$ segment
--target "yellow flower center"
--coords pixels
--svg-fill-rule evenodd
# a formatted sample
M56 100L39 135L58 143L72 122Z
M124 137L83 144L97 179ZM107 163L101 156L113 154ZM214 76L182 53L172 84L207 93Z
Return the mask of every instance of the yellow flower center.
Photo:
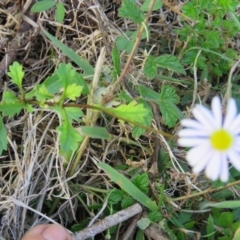
M221 151L225 151L229 149L232 146L233 142L233 137L228 131L221 129L216 131L210 136L210 141L212 145L212 147L216 150Z

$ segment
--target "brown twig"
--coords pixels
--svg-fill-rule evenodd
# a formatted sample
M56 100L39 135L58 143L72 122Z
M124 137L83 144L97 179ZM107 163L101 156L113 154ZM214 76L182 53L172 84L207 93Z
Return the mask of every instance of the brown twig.
M99 233L103 232L104 230L108 229L113 226L118 224L142 212L142 207L137 203L132 206L118 212L105 218L97 223L79 232L73 236L72 240L83 240L88 238L93 237Z

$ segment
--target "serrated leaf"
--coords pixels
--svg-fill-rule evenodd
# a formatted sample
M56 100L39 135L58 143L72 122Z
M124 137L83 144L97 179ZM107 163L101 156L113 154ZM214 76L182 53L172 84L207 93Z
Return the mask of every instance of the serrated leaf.
M45 85L40 85L42 86L37 86L36 90L35 95L38 101L43 101L48 100L53 98L53 96L54 95L50 94Z
M12 103L18 101L18 99L13 92L8 91L4 91L3 93L2 102L8 103Z
M152 11L153 10L154 11L158 10L163 6L163 2L160 0L155 0L153 7ZM151 2L151 0L145 0L143 4L140 9L143 11L147 11L146 12L149 10L149 6Z
M72 125L67 121L63 121L61 126L57 127L57 130L59 133L60 148L63 153L68 153L69 151L73 151L77 150L79 143L82 142L83 138L78 132L76 129L74 129Z
M65 14L65 8L63 4L64 3L58 2L56 5L55 17L57 22L62 23L63 23L64 18Z
M109 111L116 115L116 117L122 117L131 121L135 121L141 123L145 122L144 121L144 117L148 114L148 110L146 108L145 109L143 104L137 104L136 101L132 101L127 105L121 105L118 107L113 109L109 109Z
M89 90L87 85L82 75L76 72L75 76L72 82L77 84L78 85L83 87L82 92L84 94L89 94Z
M137 176L133 179L132 183L137 187L144 193L147 194L149 190L149 179L147 173L143 173L143 174Z
M150 126L152 122L153 116L153 114L151 108L147 102L143 100L139 100L139 103L142 103L148 112L148 113L143 119L142 124L146 126ZM136 126L135 126L132 131L132 135L134 138L138 138L146 132L146 130L142 128L140 128Z
M156 211L149 213L148 217L151 222L156 222L154 223L160 222L163 218L163 217L160 211Z
M117 37L116 42L116 46L119 51L125 51L129 54L130 54L134 45L134 42L131 40L130 40L123 36L119 36L121 37Z
M178 95L177 96L176 91L173 87L166 85L164 85L161 90L160 97L160 101L166 101L171 102L175 104L178 104L180 99Z
M177 73L181 73L185 75L186 73L183 67L180 63L177 57L176 56L165 54L167 55L162 55L158 57L156 57L154 61L158 67L160 67L164 68L168 70L171 70Z
M7 137L7 132L5 127L1 116L0 117L0 155L2 155L3 150L7 150L7 142L8 144Z
M177 120L183 118L183 114L182 113L175 104L176 104L179 102L179 98L175 91L175 89L170 86L165 86L167 85L163 86L160 94L160 98L158 104L163 117L164 122L167 126L171 128L172 127L176 124Z
M95 139L104 139L109 140L111 139L111 135L108 132L106 128L102 127L95 127L83 126L79 128L79 130L81 134L81 135L88 136Z
M130 196L126 195L122 198L121 205L121 209L124 209L128 207L133 205L135 202L135 200Z
M179 109L176 106L176 105L171 102L165 101L161 102L159 102L159 107L163 117L164 122L169 128L174 127L179 118L179 112L178 114Z
M118 203L122 200L124 193L122 190L114 189L115 190L111 191L111 194L110 194L108 202L113 205Z
M78 121L79 121L79 120L83 115L83 113L80 108L72 107L65 107L64 109L67 116L69 122L72 122L73 120Z
M9 66L9 68L10 72L8 72L8 76L11 78L12 82L16 84L20 90L21 88L22 90L22 82L24 75L23 67L19 63L15 61L12 65Z
M114 70L115 68L116 75L120 75L121 71L120 60L120 55L116 47L114 47L112 51L112 59L114 66Z
M26 108L26 104L22 102L13 102L9 103L1 102L0 105L0 111L1 111L3 116L7 116L12 117L16 114L18 114L25 106Z
M119 185L122 189L136 200L148 208L152 211L157 211L159 210L158 207L155 202L154 202L149 198L132 183L131 181L107 164L103 163L98 163L97 166L103 169L109 176L112 181Z
M144 230L149 227L151 223L149 219L147 218L141 218L141 219L137 221L137 224L138 228L142 229L143 230Z
M134 22L139 24L144 21L144 16L143 14L138 7L135 1L136 0L123 0L122 3L122 4L118 11L118 15L121 17L128 18L132 20Z
M74 78L76 74L76 71L73 69L71 64L70 63L68 64L60 63L56 71L56 73L64 85L65 86L66 86L70 83L71 83Z
M145 62L143 72L144 70L144 72L147 77L147 78L152 79L157 75L157 65L155 61L155 57L154 57L150 55L150 57L149 55Z
M72 100L76 100L76 98L80 96L83 88L82 86L78 86L78 85L74 83L72 84L67 86L67 88L64 93L66 99L67 98L68 98Z
M33 12L40 12L45 11L51 8L55 5L55 1L51 0L44 0L42 1L36 2L32 7L30 11Z
M66 45L64 44L56 38L47 32L48 31L43 30L44 33L54 44L56 46L73 61L81 68L82 68L85 73L91 75L94 73L94 69L87 61L82 58L70 48Z

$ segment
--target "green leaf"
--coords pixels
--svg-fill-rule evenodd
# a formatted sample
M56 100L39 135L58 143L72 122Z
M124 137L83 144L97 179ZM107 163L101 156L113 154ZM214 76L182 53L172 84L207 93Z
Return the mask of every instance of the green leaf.
M175 104L178 104L180 99L178 95L177 96L176 91L173 87L166 85L164 85L161 90L160 96L160 100L163 101L167 101L171 102Z
M177 73L181 73L185 75L186 73L183 67L180 63L177 57L176 56L165 54L167 55L162 55L158 57L156 57L154 61L158 67L160 67L164 68L168 70L171 70Z
M150 126L152 122L153 116L153 114L151 108L147 102L143 100L139 100L139 103L141 103L145 106L144 107L148 112L148 114L144 117L143 118L142 124L146 126ZM135 126L132 131L132 135L134 138L138 138L146 132L146 130L142 128L137 127Z
M71 83L74 78L76 74L76 71L73 69L71 64L69 62L68 64L60 63L56 71L56 73L60 79L64 87L65 85L65 87L70 83Z
M139 228L141 229L144 230L150 226L151 222L148 218L142 218L138 221L137 222L138 229Z
M18 99L13 92L9 91L4 91L3 94L2 101L6 103L12 103L18 101Z
M219 217L217 222L215 223L219 226L224 228L228 228L232 225L234 218L233 213L231 212L225 212L221 213L221 216Z
M155 102L159 100L160 96L160 94L156 92L151 89L144 86L139 85L139 91L142 97L146 100L151 101L155 101Z
M128 195L124 195L123 199L122 197L121 205L121 209L124 209L130 206L132 206L135 202L135 201L132 197Z
M128 179L124 176L118 172L110 166L104 163L98 163L97 166L103 169L109 176L112 181L119 185L122 189L136 200L148 208L152 211L157 211L159 210L158 207L155 202L154 202L149 198L141 191Z
M240 238L240 226L235 233L233 239L234 240L239 240Z
M9 103L1 102L0 105L0 111L1 111L3 116L7 116L12 117L16 114L18 114L25 106L26 108L26 104L22 102L13 102Z
M7 137L7 132L5 127L1 116L0 117L0 155L2 155L3 150L7 150L7 142L8 144Z
M76 98L80 96L83 88L82 86L78 86L78 85L74 83L72 84L67 86L67 87L64 93L65 98L68 98L72 100L76 100Z
M111 112L121 119L121 117L123 117L131 121L135 121L141 123L145 122L144 121L144 117L148 114L148 110L146 108L145 109L143 104L137 104L137 102L136 101L132 101L127 105L121 105L118 107L113 109L109 109L109 112Z
M140 9L143 11L147 12L149 10L149 6L151 2L151 0L145 0L143 4ZM155 0L154 5L152 10L154 11L158 10L163 6L163 2L160 0Z
M119 16L122 17L131 19L134 22L139 24L144 21L144 16L143 14L138 7L135 1L136 0L123 0L122 2L122 6L119 8L118 13Z
M160 99L158 103L159 107L163 117L164 122L169 128L174 127L178 119L182 119L183 118L183 114L182 113L175 104L179 102L179 98L176 93L174 88L173 87L164 85L166 86L163 86L160 95Z
M40 85L42 86L37 86L36 89L35 95L38 101L45 101L53 98L53 96L54 95L50 94L45 85Z
M88 136L92 138L99 139L104 139L109 140L111 139L111 135L108 132L106 128L102 127L93 127L83 126L79 128L79 130L82 136L83 135Z
M61 126L57 127L57 130L59 133L60 148L63 153L68 153L68 152L77 150L78 147L80 142L82 142L83 138L78 132L76 129L74 129L72 125L67 121L63 121Z
M147 77L147 78L152 79L157 75L157 66L155 61L155 57L154 57L150 55L150 57L149 55L145 62L143 72L144 70L144 72Z
M80 108L72 107L65 107L64 109L67 116L69 122L72 122L73 120L78 121L79 121L79 120L83 115L83 113Z
M240 201L238 200L233 200L231 201L222 201L218 203L206 202L201 203L200 205L200 209L203 209L211 207L216 208L231 208L231 209L240 207Z
M148 194L149 188L149 180L148 175L147 173L143 173L143 174L137 176L133 179L132 183L142 191L143 193Z
M53 43L55 45L74 62L81 68L82 68L85 73L91 75L94 73L94 69L87 61L83 59L76 53L70 48L64 44L56 38L47 32L48 31L43 30L43 32Z
M117 75L119 76L121 72L120 57L120 55L116 47L114 47L112 51L112 59L114 66L114 67L116 74Z
M119 203L122 199L124 195L124 192L121 190L115 189L112 191L111 189L111 194L110 194L108 202L113 205Z
M63 4L64 3L58 2L56 5L55 17L57 22L62 23L63 23L64 18L65 14L65 8Z
M32 7L30 11L33 12L40 12L45 11L51 8L55 5L55 1L51 0L44 0L42 1L36 2Z
M148 217L151 222L155 222L156 223L160 222L163 218L163 217L160 211L156 211L149 213Z
M10 72L8 72L8 76L11 77L13 83L15 83L17 85L19 89L22 89L22 82L24 75L23 67L19 63L15 61L9 68Z
M117 37L116 42L116 46L119 51L125 51L129 54L130 54L134 45L134 42L131 40L130 40L123 36L119 36L121 37Z
M214 235L215 233L214 228L214 224L213 219L211 215L209 215L208 220L207 228L208 240L214 240Z
M89 94L89 90L87 85L82 75L76 72L75 76L73 80L73 83L77 83L76 84L83 87L82 92L84 94Z

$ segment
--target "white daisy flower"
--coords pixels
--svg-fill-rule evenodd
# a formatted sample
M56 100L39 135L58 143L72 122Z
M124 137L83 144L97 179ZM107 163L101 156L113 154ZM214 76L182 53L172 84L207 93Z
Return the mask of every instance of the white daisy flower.
M224 182L228 181L229 176L228 165L228 161L240 172L240 114L237 114L237 106L235 100L231 99L228 101L226 114L223 119L222 108L220 98L216 96L212 100L211 107L212 111L199 104L195 106L192 112L196 120L190 119L183 119L180 124L185 128L179 131L178 135L179 137L178 144L183 147L192 147L187 153L186 158L194 173L199 173L205 169L205 173L208 178L214 181L219 178Z

